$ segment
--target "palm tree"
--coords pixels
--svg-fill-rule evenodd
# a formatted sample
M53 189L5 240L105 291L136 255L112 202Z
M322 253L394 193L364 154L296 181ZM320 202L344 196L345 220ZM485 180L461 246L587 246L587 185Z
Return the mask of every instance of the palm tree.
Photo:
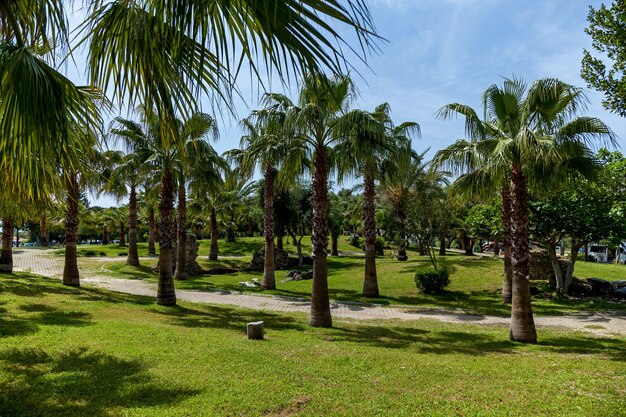
M329 234L328 215L329 204L328 187L328 174L331 167L332 145L342 137L338 133L338 120L346 111L349 104L355 93L353 83L348 76L338 76L331 78L321 75L308 74L304 78L301 85L298 104L294 105L287 97L272 94L268 102L278 108L284 108L287 115L286 125L294 135L292 140L296 141L296 145L289 145L295 148L300 147L312 156L312 178L313 234L312 238L313 274L310 325L320 327L332 327L332 321L330 309L327 276L328 238Z
M3 98L0 103L0 172L3 188L0 192L15 197L34 207L49 199L49 195L60 188L59 169L67 173L80 157L92 145L85 135L72 135L71 130L87 131L100 124L100 119L95 101L94 89L78 87L54 68L58 49L67 47L68 41L64 2L53 0L26 0L17 2L4 2L0 7L0 18L2 25L0 32L0 89Z
M241 124L247 134L241 137L240 150L234 150L229 153L230 158L237 161L240 171L244 176L251 177L255 168L259 166L263 174L263 189L264 235L265 240L264 249L264 272L261 286L265 289L275 289L274 234L274 217L275 181L279 181L278 188L285 188L284 178L294 179L296 172L286 172L287 167L300 167L306 164L302 147L290 148L295 143L289 140L290 134L285 124L287 116L283 107L277 106L274 100L275 94L266 94L263 99L268 108L254 111L249 117L243 120ZM279 170L281 165L285 167L281 174ZM277 174L282 176L277 179Z
M440 116L446 119L458 114L465 117L466 132L470 140L461 140L437 155L436 159L439 164L446 164L458 171L467 173L463 180L469 183L469 188L479 188L478 181L486 187L500 187L503 195L503 207L507 206L506 196L510 196L510 214L504 212L503 221L510 215L511 228L512 304L510 339L523 342L535 342L537 338L532 311L528 278L529 272L528 196L530 187L540 187L554 179L555 175L576 172L582 173L590 167L589 160L593 158L589 145L591 139L605 137L613 140L613 132L597 118L575 116L584 106L586 100L581 90L556 79L547 78L536 81L529 87L519 79L505 79L503 86L491 85L484 94L484 120L480 119L475 111L466 105L450 104L440 110Z
M375 247L376 234L375 203L376 196L375 181L395 170L398 160L407 155L412 154L410 137L408 135L412 132L419 133L419 126L412 122L403 124L398 128L394 127L390 117L390 106L385 103L380 105L371 113L360 110L353 110L347 113L339 119L338 128L339 134L344 137L335 148L338 162L340 181L346 174L363 177L364 195L363 220L363 233L365 240L365 272L363 290L363 295L369 297L377 297L379 293L376 270Z
M180 136L183 141L183 147L176 150L173 157L178 185L177 226L177 256L175 272L175 278L181 280L187 278L186 265L187 214L186 209L186 181L198 179L202 181L214 182L219 175L216 171L226 169L226 163L215 151L206 139L218 140L218 132L215 120L210 115L203 113L196 113L182 123Z
M381 181L380 192L383 201L391 205L393 209L394 227L394 234L393 239L395 243L397 252L396 256L399 261L406 261L408 258L406 251L407 245L407 215L408 205L414 190L426 188L430 184L437 181L441 174L429 171L426 165L423 161L425 152L421 154L411 153L413 154L405 153L396 163L396 169L384 176Z

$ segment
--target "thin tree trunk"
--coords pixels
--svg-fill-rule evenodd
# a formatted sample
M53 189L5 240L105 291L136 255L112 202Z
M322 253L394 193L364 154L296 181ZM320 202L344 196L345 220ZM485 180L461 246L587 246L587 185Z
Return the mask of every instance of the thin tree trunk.
M446 240L445 236L440 236L439 241L439 256L446 256Z
M503 303L510 304L512 300L512 279L513 273L511 259L512 232L511 223L511 196L510 187L506 186L501 189L502 199L502 213L503 235L504 263L504 276L502 294Z
M130 190L129 207L129 244L127 262L128 265L136 266L140 265L138 253L137 242L137 203L136 188L135 184L131 184Z
M312 246L313 268L311 310L309 324L318 327L332 327L332 318L330 308L327 274L328 237L329 233L328 220L328 187L326 149L324 145L317 145L315 152L313 166L314 166L312 190L313 223Z
M176 298L172 270L172 257L173 225L172 217L174 193L174 186L171 168L165 168L162 180L162 186L159 207L160 220L159 235L159 243L160 247L159 254L159 275L157 295L157 304L168 306L176 305Z
M108 227L105 223L103 231L102 244L104 245L109 244L109 234Z
M555 286L558 292L565 292L564 285L564 281L562 271L560 267L556 253L556 245L548 240L547 245L548 251L553 269L555 277Z
M583 243L579 242L576 243L572 241L570 260L564 281L563 287L565 292L569 291L569 287L573 281L573 274L576 262L578 257L578 253Z
M284 237L282 233L282 232L279 234L277 234L277 248L279 251L283 251L284 249Z
M561 239L560 246L560 255L563 259L565 256L565 239Z
M77 262L77 234L79 223L78 215L79 197L79 191L78 178L76 173L73 171L68 179L68 189L66 214L65 223L65 259L63 275L63 284L71 286L80 286L80 280Z
M148 255L156 255L155 243L156 227L155 216L155 212L152 206L149 208L148 225L149 229L148 234Z
M264 269L261 287L265 289L276 289L275 278L274 240L274 180L273 171L271 165L267 164L265 168L264 177L264 228L265 246Z
M499 257L500 253L500 242L498 238L496 237L494 237L493 244L494 244L493 255L495 257Z
M211 238L209 254L208 259L211 260L218 260L218 239L219 233L217 223L216 212L214 208L211 208L210 220Z
M181 179L178 189L177 225L177 248L176 246L177 253L175 274L174 277L179 280L185 280L188 276L186 269L186 246L187 232L186 225L187 221L186 210L186 192L184 183Z
M121 247L125 247L126 245L126 234L124 221L120 221L119 229L120 231L119 246Z
M402 261L408 260L406 249L407 245L406 238L406 216L402 208L397 208L396 213L396 225L398 230L396 239L397 251L397 260Z
M473 247L473 243L474 243L473 239L464 234L464 239L465 255L468 256L474 256Z
M15 233L16 243L16 247L19 247L19 228L17 227L15 227Z
M49 243L47 235L47 217L45 213L43 213L41 218L40 233L40 245L45 247L49 246Z
M375 198L374 177L371 172L364 172L364 203L363 232L365 240L365 270L363 288L362 292L365 297L377 297L379 293L376 268L376 259L375 246L376 234L375 211Z
M339 256L338 251L338 236L333 234L331 236L331 256Z
M589 253L589 244L588 242L584 242L584 261L586 262L588 261Z
M511 313L510 340L528 343L535 343L537 339L532 310L529 280L529 262L528 197L525 177L519 166L513 166L511 176L512 236L512 246L511 257L513 273L512 282L512 304Z
M13 229L13 222L8 218L3 218L2 241L2 248L0 254L0 273L12 273L13 265L12 251Z

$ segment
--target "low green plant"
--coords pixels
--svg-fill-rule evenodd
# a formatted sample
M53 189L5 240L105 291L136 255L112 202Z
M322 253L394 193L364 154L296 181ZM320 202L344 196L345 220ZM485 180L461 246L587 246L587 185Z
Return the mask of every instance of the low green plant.
M126 256L129 254L126 252L120 252L119 251L118 256Z
M446 287L450 284L449 273L448 268L441 266L436 269L431 267L417 269L415 276L415 281L417 288L426 294L440 294L444 292Z

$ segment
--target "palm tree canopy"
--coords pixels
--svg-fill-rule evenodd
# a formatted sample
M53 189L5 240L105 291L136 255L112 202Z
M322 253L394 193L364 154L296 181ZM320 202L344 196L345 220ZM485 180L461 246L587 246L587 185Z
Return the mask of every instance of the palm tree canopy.
M538 189L556 177L565 179L581 175L589 176L594 174L596 165L593 148L597 139L614 142L616 137L607 125L597 118L577 116L579 112L585 108L586 100L582 90L553 78L536 80L530 87L519 79L505 79L502 87L495 85L490 86L483 95L483 119L479 118L478 113L468 106L456 103L444 106L438 113L439 118L449 119L458 115L465 117L465 129L468 139L460 139L447 148L438 152L434 160L435 164L450 169L456 174L462 174L454 188L465 190L470 194L491 194L505 184L511 166L518 166L530 180L531 186Z

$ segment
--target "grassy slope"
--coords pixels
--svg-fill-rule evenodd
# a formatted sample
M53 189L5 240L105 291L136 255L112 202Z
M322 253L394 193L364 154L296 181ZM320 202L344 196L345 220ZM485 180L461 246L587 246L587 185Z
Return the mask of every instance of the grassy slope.
M626 338L595 338L584 334L542 330L539 345L528 346L507 342L507 328L447 325L430 321L354 324L339 321L332 330L314 329L305 325L305 316L275 314L183 303L176 308L154 306L152 298L122 295L89 288L67 288L54 281L22 274L1 279L2 311L0 318L0 415L183 416L194 415L310 415L357 416L372 415L485 416L496 415L617 416L625 410L626 375L623 371L626 357ZM246 322L261 319L266 321L267 341L247 342L244 332Z
M460 308L483 314L510 315L509 307L501 304L500 292L502 281L502 260L486 257L470 257L454 254L447 255L445 260L451 271L451 283L446 294L438 296L422 295L416 288L414 282L414 272L418 267L430 265L428 259L413 252L409 252L409 261L401 263L388 256L377 258L377 267L381 297L373 300L361 296L363 273L363 257L357 254L359 250L347 244L344 239L340 239L340 250L350 255L338 257L328 257L330 297L336 300L410 305L424 307L435 307ZM176 283L177 288L198 289L218 288L238 291L242 290L298 297L310 297L311 281L281 283L285 278L285 271L277 271L277 290L271 291L243 287L237 283L255 278L261 279L263 273L243 271L236 274L193 277L186 281ZM218 266L243 267L250 261L252 253L262 246L262 238L241 238L235 243L220 242L220 262L207 261L208 241L201 241L198 261L205 268ZM564 299L547 300L536 298L533 303L536 314L558 314L579 311L626 310L626 304L608 302L598 299L584 301ZM611 279L626 279L626 265L610 265L579 262L575 274L580 277L601 277ZM157 276L148 267L156 266L156 259L142 261L144 266L137 269L127 266L121 261L106 263L105 268L118 277L147 279L156 282ZM295 254L295 248L286 242L285 248ZM83 258L80 263L89 264L90 260ZM310 250L310 244L305 247L305 253ZM144 254L148 249L140 249L140 254Z

